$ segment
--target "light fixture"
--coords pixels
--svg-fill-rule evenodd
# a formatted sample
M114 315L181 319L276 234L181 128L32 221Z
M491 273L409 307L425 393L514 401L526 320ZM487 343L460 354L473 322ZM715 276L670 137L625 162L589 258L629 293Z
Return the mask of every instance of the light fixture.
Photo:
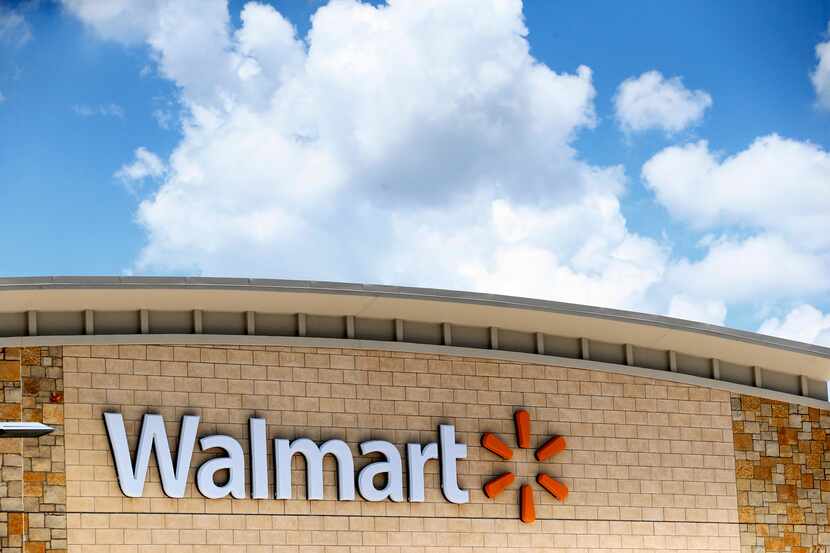
M53 432L54 428L38 422L10 422L0 422L0 438L27 437L38 437Z

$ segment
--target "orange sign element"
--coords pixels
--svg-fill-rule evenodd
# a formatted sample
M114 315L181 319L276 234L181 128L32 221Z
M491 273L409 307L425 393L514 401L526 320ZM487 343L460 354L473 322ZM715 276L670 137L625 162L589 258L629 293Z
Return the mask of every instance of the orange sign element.
M525 410L519 410L514 414L514 418L516 429L517 440L519 447L525 449L530 448L530 418L529 413Z
M494 498L513 482L515 478L512 472L507 472L487 482L484 487L484 491L488 498Z
M538 461L543 462L565 449L566 445L565 438L558 436L550 439L535 452L535 456Z
M509 446L494 434L488 432L483 435L481 442L482 446L491 452L506 460L511 460L513 453Z
M527 484L522 484L520 492L520 517L522 521L527 524L535 522L536 518L535 512L535 508L533 500L533 493L531 487Z
M561 502L567 498L568 492L568 488L564 485L547 474L543 473L539 473L536 478L537 482L546 490L558 500Z
M513 414L516 427L517 444L522 448L531 448L530 419L528 412L522 409ZM513 452L509 446L495 434L488 432L482 436L481 444L484 448L505 460L512 460ZM531 523L536 520L534 500L531 486L523 483L520 489L520 518L525 523ZM536 478L538 484L560 502L565 501L568 495L568 487L547 474L540 472ZM566 448L565 437L557 436L551 438L535 451L535 456L538 461L543 462L558 454ZM506 472L484 483L484 492L487 497L493 499L513 483L515 478L512 472Z

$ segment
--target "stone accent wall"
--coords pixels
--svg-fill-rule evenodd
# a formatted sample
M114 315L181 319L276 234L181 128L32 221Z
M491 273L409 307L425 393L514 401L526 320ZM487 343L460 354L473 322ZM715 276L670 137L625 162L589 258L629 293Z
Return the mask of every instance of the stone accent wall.
M23 438L24 510L26 514L26 553L43 552L62 552L66 550L66 489L64 443L64 424L62 347L43 347L39 348L26 348L21 351L21 367L23 420L44 423L54 428L53 433L37 438Z
M830 503L830 443L827 438L830 427L830 412L807 407L748 396L734 396L732 401L736 470L742 553L782 552L793 553L825 553L830 543L827 508Z
M551 366L502 363L484 359L364 350L273 347L122 346L64 347L68 531L69 551L191 551L270 553L431 553L477 549L567 553L665 551L738 553L739 545L731 410L729 393L644 378ZM450 505L441 497L436 462L427 463L425 503L334 502L334 461L325 459L325 501L306 501L302 460L295 458L295 500L206 500L194 489L192 468L185 499L169 499L162 492L153 459L143 498L126 498L118 487L102 416L106 410L122 412L132 448L135 444L140 420L147 411L163 414L173 444L182 414L200 414L199 436L220 432L237 438L247 452L247 421L252 415L267 419L269 437L343 438L352 446L357 470L369 460L356 454L358 441L383 438L402 447L407 441L434 442L438 424L451 422L469 449L468 459L460 462L460 483L471 492L470 504ZM530 412L534 447L556 434L567 437L568 448L540 467L529 450L517 450L512 462L502 461L478 445L484 431L496 432L510 447L515 447L513 411L524 407ZM570 486L570 496L561 505L531 481L540 468ZM533 485L537 522L528 526L519 521L518 488L525 481ZM517 480L494 501L482 493L482 482L510 469ZM206 459L196 446L193 467Z
M0 553L18 553L22 551L23 541L23 509L22 440L14 438L0 439ZM22 390L20 374L20 351L16 348L0 348L0 420L21 421L21 404Z
M63 418L63 389L62 356L60 347L35 347L31 348L0 348L0 420L15 420L43 422L55 428L54 433L38 438L5 438L0 441L0 541L0 552L59 553L66 551L66 505Z

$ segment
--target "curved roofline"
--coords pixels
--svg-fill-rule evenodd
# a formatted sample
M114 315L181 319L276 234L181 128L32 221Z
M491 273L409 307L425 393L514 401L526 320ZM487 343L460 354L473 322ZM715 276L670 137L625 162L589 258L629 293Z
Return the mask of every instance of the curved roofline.
M300 292L427 300L540 311L624 322L695 333L823 358L830 359L830 348L758 333L676 318L624 310L532 298L439 289L386 285L304 280L214 277L96 276L48 276L44 277L0 277L0 293L13 290L106 289L175 289L240 290L282 292Z

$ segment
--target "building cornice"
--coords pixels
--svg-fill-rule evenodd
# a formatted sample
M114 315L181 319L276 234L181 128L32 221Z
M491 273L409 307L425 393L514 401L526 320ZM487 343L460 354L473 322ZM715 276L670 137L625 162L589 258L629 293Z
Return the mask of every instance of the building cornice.
M78 338L110 341L134 334L150 341L164 334L166 343L178 336L209 335L233 344L229 336L322 338L398 342L499 351L566 358L677 373L818 400L827 400L826 382L830 377L830 348L675 318L605 308L500 295L433 289L327 282L259 279L175 277L24 277L0 279L0 345L47 343L77 343Z

